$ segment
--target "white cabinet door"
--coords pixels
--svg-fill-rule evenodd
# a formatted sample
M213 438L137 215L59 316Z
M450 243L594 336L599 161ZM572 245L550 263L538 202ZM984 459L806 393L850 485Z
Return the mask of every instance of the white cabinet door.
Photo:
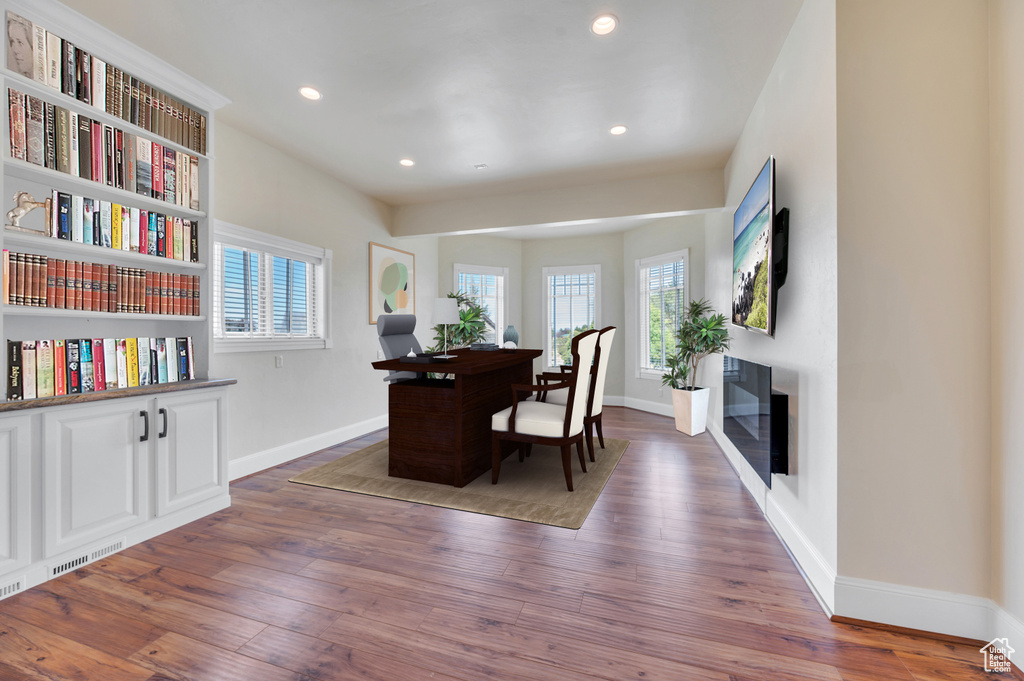
M25 414L0 418L0 576L19 570L31 563L31 531L32 527L31 506L32 477L31 472L31 418Z
M139 441L145 430L145 418L140 412L148 414L150 400L140 398L114 400L49 410L43 413L43 490L44 550L47 557L104 539L149 520L151 476L149 460L152 443ZM150 416L149 437L154 437L154 425Z
M201 501L227 493L227 466L223 427L226 390L195 390L173 395L157 397L154 415L154 427L157 431L156 512L159 517Z

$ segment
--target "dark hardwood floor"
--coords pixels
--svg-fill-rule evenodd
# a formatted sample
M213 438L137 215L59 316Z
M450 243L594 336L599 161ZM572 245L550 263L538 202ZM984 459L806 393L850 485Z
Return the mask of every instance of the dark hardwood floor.
M605 435L632 442L584 526L576 531L288 483L287 477L387 437L380 432L234 483L233 507L0 602L0 679L197 681L464 680L755 680L918 681L1002 678L983 673L977 647L832 622L826 618L786 552L710 437L677 434L670 419L621 408L605 409Z

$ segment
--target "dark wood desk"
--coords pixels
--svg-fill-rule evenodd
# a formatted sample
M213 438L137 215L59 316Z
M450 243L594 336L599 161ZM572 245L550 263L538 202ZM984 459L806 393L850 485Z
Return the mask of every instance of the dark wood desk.
M473 351L465 349L448 352L458 356L446 362L424 364L404 363L397 359L373 362L373 368L385 370L448 373L449 379L417 379L392 383L389 388L389 476L447 484L462 487L491 468L491 415L512 405L511 385L533 383L532 361L542 354L541 350L521 349L513 352L497 351Z

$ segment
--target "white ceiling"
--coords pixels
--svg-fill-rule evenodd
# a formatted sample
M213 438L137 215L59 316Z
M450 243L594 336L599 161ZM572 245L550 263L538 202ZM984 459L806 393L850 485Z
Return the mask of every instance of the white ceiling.
M199 79L233 100L217 117L325 171L365 193L394 205L546 188L724 166L803 0L63 0L66 4ZM597 37L588 30L591 19L606 10L618 15L620 27L608 37ZM319 102L305 101L296 91L304 83L320 88L325 97ZM610 136L607 129L618 122L630 127L625 136ZM404 156L417 161L412 169L397 165Z

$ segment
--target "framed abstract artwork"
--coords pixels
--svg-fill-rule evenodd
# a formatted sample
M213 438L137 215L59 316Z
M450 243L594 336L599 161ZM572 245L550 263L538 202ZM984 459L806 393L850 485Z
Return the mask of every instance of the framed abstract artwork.
M408 252L371 242L369 246L369 324L375 324L379 314L415 314L415 254Z

